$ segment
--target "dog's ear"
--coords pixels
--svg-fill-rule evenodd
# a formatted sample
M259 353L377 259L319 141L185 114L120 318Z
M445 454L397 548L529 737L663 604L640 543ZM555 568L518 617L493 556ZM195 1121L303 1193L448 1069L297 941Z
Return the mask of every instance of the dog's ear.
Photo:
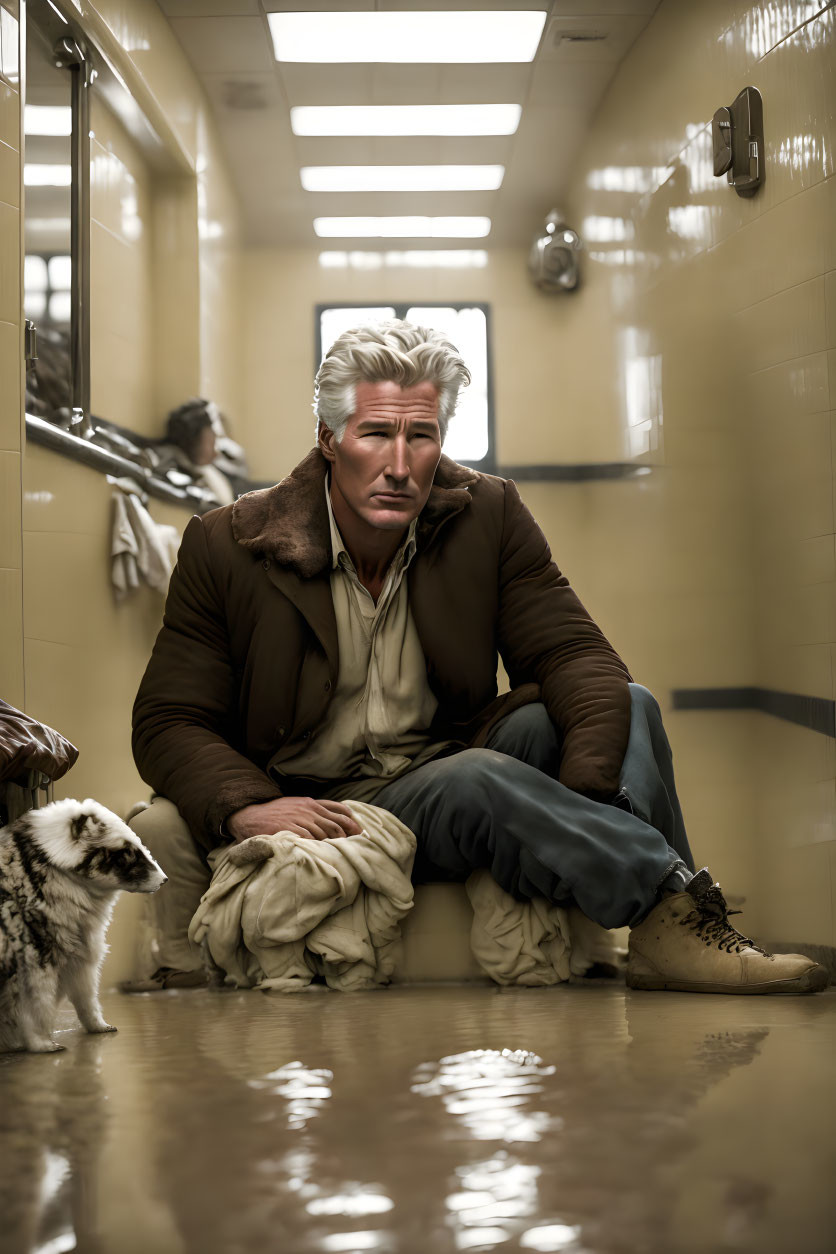
M71 820L70 825L71 836L73 840L78 841L82 839L86 833L87 827L92 816L82 811L83 812Z

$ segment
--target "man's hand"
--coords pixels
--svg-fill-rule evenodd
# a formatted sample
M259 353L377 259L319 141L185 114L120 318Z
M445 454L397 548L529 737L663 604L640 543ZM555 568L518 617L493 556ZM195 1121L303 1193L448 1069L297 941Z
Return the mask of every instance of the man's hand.
M347 806L335 801L319 800L309 797L283 797L269 802L247 806L235 812L226 819L225 827L237 844L254 835L271 835L284 830L306 837L317 839L342 837L361 833L362 829Z

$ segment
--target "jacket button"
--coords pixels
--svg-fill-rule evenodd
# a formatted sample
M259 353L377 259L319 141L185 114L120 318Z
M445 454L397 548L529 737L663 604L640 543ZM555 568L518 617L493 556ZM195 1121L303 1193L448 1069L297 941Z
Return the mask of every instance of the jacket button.
M302 740L306 740L310 738L310 731L305 731L302 735Z
M265 570L269 570L271 563L269 559L265 559L262 561L262 565Z
M331 690L332 685L330 680L329 680L325 683L324 687L326 692Z
M279 738L283 738L286 733L285 727L279 727L276 732L276 736Z

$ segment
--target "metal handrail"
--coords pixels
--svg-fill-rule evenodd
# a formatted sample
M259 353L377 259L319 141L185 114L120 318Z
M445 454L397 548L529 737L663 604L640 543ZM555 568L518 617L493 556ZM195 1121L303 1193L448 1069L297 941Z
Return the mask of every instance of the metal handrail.
M25 420L27 438L35 443L59 453L102 473L131 478L151 497L195 509L199 514L215 508L220 504L210 493L192 484L180 488L155 475L151 470L94 443L74 435L38 416L26 413Z

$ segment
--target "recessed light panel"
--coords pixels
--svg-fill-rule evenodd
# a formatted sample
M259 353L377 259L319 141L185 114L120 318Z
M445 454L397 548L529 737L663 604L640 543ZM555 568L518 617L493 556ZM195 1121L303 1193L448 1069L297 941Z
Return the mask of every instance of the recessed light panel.
M276 60L285 62L330 63L342 62L355 63L399 62L422 63L466 63L531 62L535 56L547 15L543 10L511 11L440 11L267 13Z
M291 125L294 134L302 136L453 136L510 135L516 133L522 110L521 104L486 104L443 105L297 106L290 109Z
M352 217L322 217L314 219L314 230L319 237L367 238L480 238L489 235L491 224L489 217L461 216L434 217L413 215L409 216Z
M505 168L500 165L465 165L359 166L327 166L303 167L300 172L303 189L315 192L457 191L470 190L496 190L501 184Z
M72 169L70 165L56 164L38 164L26 162L24 166L24 185L29 186L70 186L72 182Z

